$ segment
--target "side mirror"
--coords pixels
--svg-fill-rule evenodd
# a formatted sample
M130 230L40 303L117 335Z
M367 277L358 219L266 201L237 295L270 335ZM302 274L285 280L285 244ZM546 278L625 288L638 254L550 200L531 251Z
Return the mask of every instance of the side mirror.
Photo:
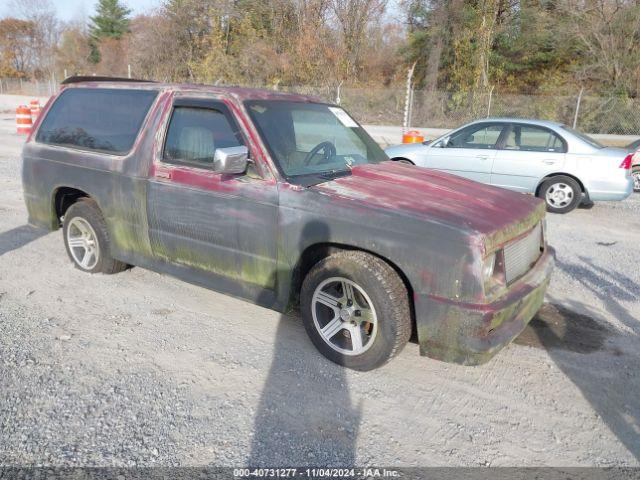
M227 174L240 174L246 172L248 163L248 148L245 146L239 146L235 147L219 148L215 150L214 159L214 170L216 173Z
M433 143L433 147L441 148L445 148L448 146L450 139L450 137L445 137L438 142L434 144Z

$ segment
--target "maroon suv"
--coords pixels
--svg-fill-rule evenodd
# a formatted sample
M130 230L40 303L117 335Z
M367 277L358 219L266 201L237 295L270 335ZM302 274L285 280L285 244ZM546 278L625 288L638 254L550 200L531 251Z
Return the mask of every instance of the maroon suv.
M391 161L356 121L340 107L305 96L249 89L167 84L94 78L74 78L48 103L23 151L23 184L31 223L54 230L62 226L67 253L78 268L89 273L116 273L131 264L162 272L281 311L299 306L306 330L316 347L331 360L362 371L380 366L403 348L415 329L421 354L450 362L477 364L488 360L522 331L542 303L553 265L552 252L545 240L544 203L538 199L441 173Z

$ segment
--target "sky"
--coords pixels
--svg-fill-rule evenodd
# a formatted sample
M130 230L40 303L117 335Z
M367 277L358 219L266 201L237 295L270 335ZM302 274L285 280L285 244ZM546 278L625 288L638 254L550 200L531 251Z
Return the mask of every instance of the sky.
M77 20L90 17L94 13L97 0L51 0L58 14L58 18L64 21ZM162 0L121 0L121 2L133 10L133 15L146 12L158 6ZM11 14L8 7L0 8L0 16L4 15L6 16ZM10 2L7 0L0 0L0 5Z

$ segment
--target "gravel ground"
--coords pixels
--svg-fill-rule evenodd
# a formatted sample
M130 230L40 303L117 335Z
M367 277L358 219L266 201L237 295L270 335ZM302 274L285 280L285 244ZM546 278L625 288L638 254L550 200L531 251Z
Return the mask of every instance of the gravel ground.
M11 133L11 122L0 117L0 464L53 466L256 465L518 466L640 466L640 304L640 271L635 257L640 238L640 195L621 203L604 204L548 219L550 242L558 251L558 264L544 308L520 337L484 367L462 367L419 357L416 345L410 344L393 362L371 373L346 371L322 358L310 344L299 320L138 268L113 276L89 276L73 268L65 254L60 231L47 234L27 227L20 183L19 154L21 139Z

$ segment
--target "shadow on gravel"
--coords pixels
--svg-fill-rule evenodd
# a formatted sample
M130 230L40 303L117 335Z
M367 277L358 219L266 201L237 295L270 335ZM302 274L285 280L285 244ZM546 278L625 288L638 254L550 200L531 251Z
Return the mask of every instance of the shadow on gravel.
M47 234L46 230L33 227L29 225L22 225L11 230L3 232L0 232L0 256L11 251L18 249L39 238Z
M582 264L571 263L557 260L558 267L581 281L582 285L603 302L608 312L629 329L632 333L618 336L620 342L634 342L629 351L623 351L614 346L605 348L606 339L615 333L604 327L606 320L598 320L599 315L588 306L574 300L561 306L546 305L532 322L531 329L536 333L539 343L546 348L552 359L580 390L584 397L619 440L636 459L640 462L640 403L637 398L640 393L640 356L636 350L640 333L640 319L635 318L620 302L625 301L637 301L640 295L640 288L632 279L618 272L606 270L593 264L591 260L581 257ZM565 327L559 328L554 325L558 322ZM584 316L574 312L588 312Z
M601 349L606 339L611 335L610 331L593 318L587 315L580 314L563 306L554 304L544 304L520 336L515 340L516 344L549 349L561 349L581 353L591 353Z
M356 445L361 416L360 407L352 405L345 369L332 363L317 352L309 339L301 346L297 332L302 321L298 318L283 314L280 318L274 345L274 354L270 370L263 389L254 422L254 435L247 465L251 467L296 466L324 466L345 467L354 466L356 459ZM324 223L313 222L305 226L301 236L311 235L329 240L329 229Z
M638 301L640 297L640 287L634 280L619 272L605 269L596 265L587 257L579 257L583 264L566 262L556 259L556 265L569 275L574 277L596 297L600 299L611 314L635 334L640 336L640 320L632 316L620 301Z

